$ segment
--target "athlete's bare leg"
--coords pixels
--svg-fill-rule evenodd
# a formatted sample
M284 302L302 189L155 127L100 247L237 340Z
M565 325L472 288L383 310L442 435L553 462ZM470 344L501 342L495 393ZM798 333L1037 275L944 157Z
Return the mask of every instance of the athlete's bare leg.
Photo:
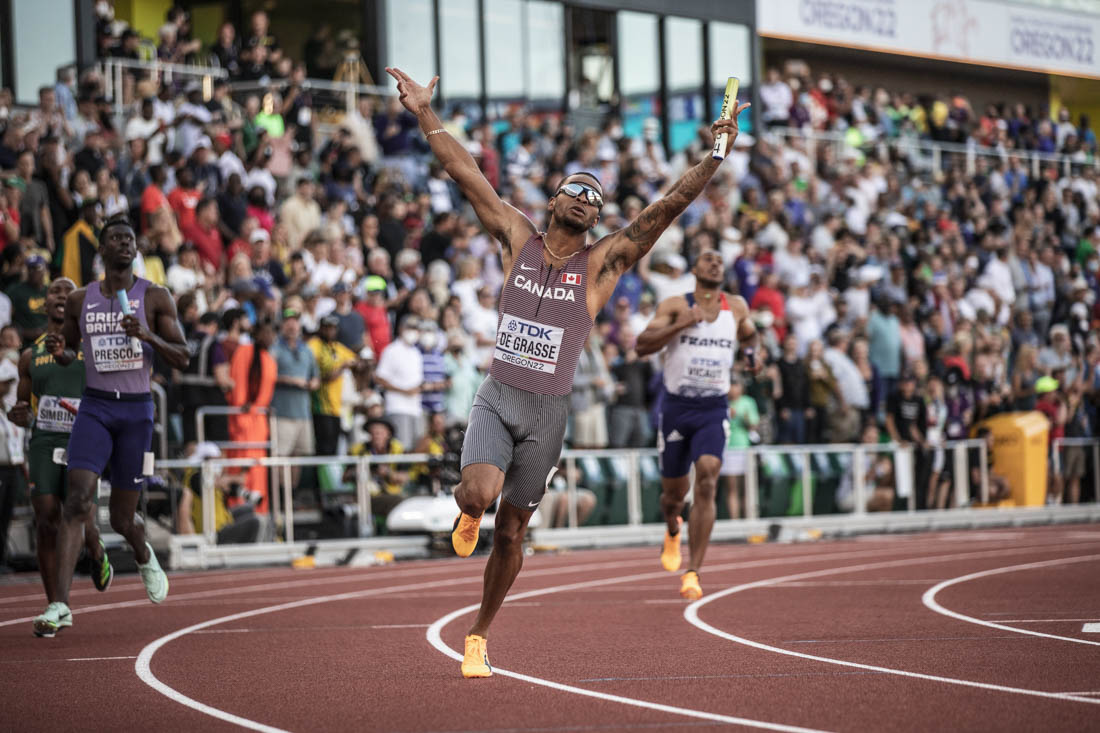
M662 493L660 497L660 504L667 526L669 534L674 535L679 532L679 525L676 519L681 516L684 506L686 496L690 488L689 476L685 475L681 477L669 478L662 477Z
M501 493L503 486L505 475L497 466L487 463L474 463L462 468L462 481L454 488L454 496L461 511L468 516L475 518L480 517L484 512Z
M690 558L689 569L698 571L702 564L716 517L716 488L721 465L721 458L710 455L703 455L695 462L695 482L692 506L689 517L689 536Z
M499 504L495 517L492 549L485 570L482 602L475 623L466 634L487 638L488 629L523 564L523 541L527 525L534 512L517 508L503 499Z
M138 564L147 564L150 559L150 552L146 542L143 519L136 512L141 492L133 490L118 490L112 489L110 503L110 519L112 528L126 539L133 549Z
M39 569L48 602L56 601L57 557L57 549L58 537L61 520L61 504L56 495L38 495L31 498L35 516L36 530L36 550Z
M95 500L99 476L88 469L73 469L68 472L68 488L66 498L61 510L56 543L56 574L54 578L54 594L51 600L68 604L73 575L81 544L85 544L94 560L99 556L99 533L94 521Z

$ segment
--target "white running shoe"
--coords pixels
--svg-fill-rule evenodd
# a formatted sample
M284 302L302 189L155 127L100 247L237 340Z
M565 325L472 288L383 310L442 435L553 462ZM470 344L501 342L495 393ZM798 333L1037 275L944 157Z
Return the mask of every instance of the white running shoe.
M149 599L156 604L160 603L167 597L169 586L167 575L160 566L152 546L147 542L147 546L150 556L149 562L145 564L138 564L138 568Z
M66 604L59 602L53 602L48 604L44 613L36 617L33 621L34 636L45 638L52 638L60 628L72 627L72 613Z

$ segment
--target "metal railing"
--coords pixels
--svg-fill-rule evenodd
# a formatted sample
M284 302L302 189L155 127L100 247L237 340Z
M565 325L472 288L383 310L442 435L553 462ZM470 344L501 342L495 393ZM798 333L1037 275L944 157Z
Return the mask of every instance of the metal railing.
M260 465L270 468L288 470L293 467L320 466L335 464L355 467L355 491L361 536L368 536L373 522L371 507L370 470L372 464L392 464L425 463L431 458L428 454L398 454L394 455L326 456L292 457L280 456L257 458L215 458L202 461L203 533L211 544L216 541L214 506L217 476L223 468L237 467L246 468ZM295 541L293 487L288 480L282 486L282 510L272 501L272 514L277 524L283 527L286 542L291 543ZM273 490L273 500L276 494Z
M1013 159L1019 160L1033 178L1038 176L1044 166L1053 166L1067 177L1075 166L1089 165L1100 172L1100 156L1091 155L1081 160L1068 155L1028 150L997 148L979 145L974 142L961 144L907 136L871 140L854 147L843 132L821 131L787 127L774 127L761 134L776 135L787 140L796 139L805 142L810 159L816 159L816 149L823 145L833 146L836 160L842 159L848 152L865 152L874 151L880 154L892 150L910 158L914 163L938 175L944 171L945 161L962 158L967 175L972 175L976 169L976 162L979 157L1005 163Z
M822 477L811 461L816 457L833 454L850 454L851 462L842 469L851 473L854 506L850 512L839 512L854 517L866 516L870 490L865 479L868 456L891 452L895 462L894 495L906 495L904 514L916 512L916 491L925 489L914 485L914 446L910 444L881 443L872 444L769 445L745 448L745 520L761 520L759 464L766 456L787 456L796 461L802 494L802 518L814 517L814 492ZM275 469L336 464L354 471L354 486L343 493L354 494L359 520L359 537L369 537L373 532L371 467L380 464L426 464L433 456L417 453L386 455L231 458L211 458L198 462L189 460L157 461L157 470L167 470L194 467L202 470L203 534L210 543L216 543L215 516L217 478L225 468L248 468L259 465ZM644 477L641 461L657 459L657 450L653 448L636 449L564 450L561 455L566 467L566 494L568 498L568 529L579 527L577 512L578 464L592 459L618 462L617 479L626 496L626 526L639 526L647 522L642 508L646 491L660 492L659 477ZM942 447L953 467L956 508L970 504L970 451L977 450L980 475L979 499L985 505L989 498L989 478L986 441L979 439L947 441ZM272 494L272 517L283 530L285 542L295 542L294 488L288 481L281 485L282 497ZM1092 447L1094 456L1100 452L1100 441L1093 439L1060 439L1055 445Z
M164 62L156 59L140 60L108 57L100 60L97 65L104 82L104 93L107 98L113 100L115 116L121 118L126 104L132 101L124 99L124 75L126 70L145 73L153 80L171 84L178 77L201 81L205 95L208 99L212 87L213 79L228 78L228 71L224 68Z
M113 100L115 113L119 118L124 112L125 105L132 101L123 98L125 71L137 72L148 75L150 79L170 84L180 78L201 81L205 99L210 97L214 80L229 78L228 70L220 67L170 63L154 60L137 60L110 57L99 60L98 68L104 80L105 96ZM355 111L359 95L380 96L392 96L397 93L393 87L364 84L356 82L309 78L302 83L303 88L339 97L346 114ZM285 90L291 84L288 79L274 78L266 82L258 81L238 81L230 83L230 89L234 94Z

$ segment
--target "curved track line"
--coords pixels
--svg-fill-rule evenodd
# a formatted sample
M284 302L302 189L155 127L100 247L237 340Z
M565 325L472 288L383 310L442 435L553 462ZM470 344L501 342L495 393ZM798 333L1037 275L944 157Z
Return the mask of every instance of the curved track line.
M151 661L156 652L167 643L208 627L246 618L305 606L377 595L481 581L481 574L467 578L437 581L384 588L377 588L299 600L247 611L210 620L184 628L160 638L143 648L135 664L135 672L141 680L171 700L202 713L247 728L273 733L286 733L281 730L213 707L189 697L160 681L151 671ZM714 566L711 570L730 569L797 562L878 554L878 550L870 551L842 552L812 556L788 556ZM620 561L569 566L533 570L525 574L526 578L573 572L614 569L627 565L636 565L644 561L636 559L632 561ZM633 581L641 577L648 579L668 577L668 573L662 571L605 580L588 581L579 585L585 586ZM784 728L783 730L809 730L805 729Z
M144 647L135 662L135 671L140 680L175 702L215 718L247 728L268 733L288 733L281 729L244 718L208 705L185 695L159 680L151 670L151 661L156 652L166 644L189 634L215 625L276 612L325 603L407 591L451 586L482 581L482 574L462 578L435 580L412 584L362 590L298 600L224 616L189 626L161 637ZM532 571L528 576L561 574L571 572L583 572L621 567L625 561L552 568ZM637 559L630 564L639 564Z
M141 680L173 701L213 717L251 729L272 732L281 730L218 709L191 698L160 681L151 671L151 661L156 652L167 643L199 630L231 621L304 606L408 590L451 585L482 580L481 574L470 578L446 580L387 588L378 588L293 601L221 617L187 627L160 638L143 648L135 665L135 671ZM709 572L791 563L853 558L881 554L881 548L807 555L785 555L753 561L730 563L708 567ZM333 576L321 579L272 584L279 587L313 585L362 579L369 574L370 579L408 573L424 574L440 569L451 569L450 564L439 564L428 568L371 574L360 572L352 576ZM639 559L532 570L525 574L525 578L556 574L614 568L639 564ZM632 576L586 582L590 585L627 582L643 578L647 579L668 577L668 572L661 571ZM977 553L977 557L988 554L1007 554L1050 547L1048 542L1036 546ZM145 601L137 601L92 607L84 611L107 610L141 604ZM233 589L239 593L272 588L270 584ZM192 597L209 595L201 592L183 596ZM0 623L0 625L15 623L23 619ZM211 592L217 595L225 595L223 590ZM912 548L907 545L903 551L908 551ZM518 595L505 600L519 599Z
M922 597L923 604L937 613L966 622L1016 633L1089 645L1100 646L1100 641L1095 641L1040 632L976 618L945 608L935 600L937 593L947 587L983 577L1031 569L1082 562L1100 561L1100 555L1093 555L1030 563L981 571L944 581L927 590Z
M780 654L832 664L905 677L1030 696L1095 704L1100 704L1100 700L1063 693L1055 693L914 672L803 653L755 641L726 632L701 620L698 615L698 609L711 602L743 591L770 586L788 581L876 569L973 558L992 555L1001 556L1027 551L1032 551L1037 548L1026 548L1019 550L1000 550L977 553L967 553L879 562L796 574L758 581L731 587L713 594L689 605L684 612L685 619L697 628L724 639L755 648Z
M728 716L695 709L677 707L649 701L606 693L556 682L511 671L493 666L493 673L561 691L613 702L689 717L770 730L798 733L821 733L813 729L733 716ZM613 583L663 577L669 577L665 571L640 574L620 579L586 581L530 591L509 596L506 602L542 595L605 585ZM461 662L464 656L445 644L441 637L441 630L455 619L463 615L478 610L480 604L473 604L454 611L440 618L429 627L426 637L431 645L445 655ZM718 569L716 565L711 571Z

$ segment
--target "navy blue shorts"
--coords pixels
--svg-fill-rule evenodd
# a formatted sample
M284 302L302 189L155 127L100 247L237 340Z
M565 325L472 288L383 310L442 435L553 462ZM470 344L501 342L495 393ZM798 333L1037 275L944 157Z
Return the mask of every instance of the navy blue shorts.
M154 406L151 398L143 401L121 401L90 396L86 393L82 398L73 426L68 448L68 470L85 469L102 476L106 467L110 469L110 482L113 489L142 490L144 483L143 466L145 453L149 451L153 432Z
M726 448L729 427L727 401L724 397L706 398L682 398L675 395L666 394L659 418L658 433L658 442L662 478L676 478L686 476L689 472L691 465L703 455L711 455L721 459Z

